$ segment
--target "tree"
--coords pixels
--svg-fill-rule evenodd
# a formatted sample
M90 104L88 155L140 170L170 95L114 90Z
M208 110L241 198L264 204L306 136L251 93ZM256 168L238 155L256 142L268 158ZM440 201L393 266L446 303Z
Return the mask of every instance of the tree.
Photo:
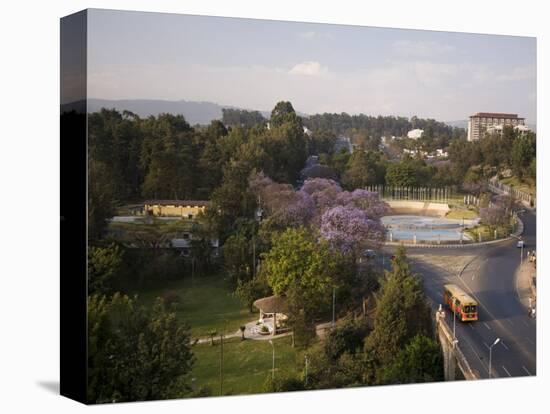
M407 162L401 162L399 163L392 163L388 165L385 179L387 184L393 186L407 187L414 186L418 185L417 176L416 170L412 164Z
M367 154L362 150L358 150L351 155L348 162L346 170L342 177L342 182L346 188L353 189L362 188L374 182L373 172L369 162Z
M113 288L113 281L121 273L123 260L122 259L123 253L119 245L112 244L107 247L100 247L90 246L88 253L88 295L98 294L107 295L112 294Z
M536 155L536 139L532 133L521 135L514 139L511 152L512 167L515 175L520 179L522 179L529 174L528 168L532 161Z
M223 252L224 268L229 277L233 282L235 284L240 281L245 282L252 278L253 261L251 249L251 243L243 233L237 233L230 236L225 242L223 248Z
M115 206L116 202L110 174L106 165L99 161L89 160L88 167L89 167L88 190L88 236L90 240L98 239L102 237L108 223L108 219L112 217L116 214Z
M357 207L350 205L338 206L329 209L322 215L321 220L320 234L333 247L337 249L344 254L350 254L357 255L368 246L375 247L384 241L385 237L385 229L379 220L369 218L365 211Z
M416 335L411 340L399 353L391 365L383 369L379 381L383 384L390 384L417 383L439 381L444 381L443 362L443 357L440 344L436 341L423 335Z
M191 350L189 328L179 324L174 313L167 311L160 298L151 310L138 305L134 300L117 293L110 299L97 295L91 296L88 301L88 383L87 394L89 403L137 401L183 397L191 390L188 379L194 360Z
M270 251L263 256L262 272L265 276L269 285L275 294L286 296L289 308L289 323L300 334L308 331L316 317L328 309L333 285L333 280L339 269L339 261L337 256L333 254L325 243L317 243L315 239L306 228L289 228L284 232L273 237L273 245Z
M392 364L398 354L414 336L420 334L430 338L433 337L433 330L430 309L425 298L421 281L418 276L413 274L406 259L405 248L399 247L392 265L392 271L387 273L386 278L383 282L380 295L377 304L373 330L366 341L365 350L372 360L377 369Z

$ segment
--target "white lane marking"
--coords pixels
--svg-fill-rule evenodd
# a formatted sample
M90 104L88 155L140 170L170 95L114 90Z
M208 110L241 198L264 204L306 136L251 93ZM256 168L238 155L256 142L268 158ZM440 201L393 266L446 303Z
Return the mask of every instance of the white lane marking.
M525 325L525 326L529 327L529 325L523 318L522 321Z
M525 366L522 366L523 370L529 375L531 376L532 375L527 369Z
M505 320L512 326L514 325L512 321L508 319Z
M473 325L472 324L468 324L469 327L473 330L475 330Z
M502 366L502 367L508 376L511 377L511 375L505 367L506 366Z
M531 344L534 345L534 342L528 337L526 337L527 341Z
M500 342L505 349L508 350L510 349L505 345L504 341L500 341Z
M485 322L483 322L483 323L488 330L491 330L491 327Z
M490 347L483 341L484 346L488 349L490 349Z

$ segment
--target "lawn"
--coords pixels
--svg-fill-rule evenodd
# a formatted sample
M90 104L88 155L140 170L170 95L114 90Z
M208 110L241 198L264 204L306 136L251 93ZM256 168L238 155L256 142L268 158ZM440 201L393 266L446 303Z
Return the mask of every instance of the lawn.
M495 227L482 224L477 226L470 229L466 229L465 231L475 242L495 240ZM512 231L511 226L498 226L496 229L496 239L501 238L508 237ZM479 234L481 234L481 241L479 235Z
M243 341L239 338L233 338L223 342L224 361L223 394L228 395L259 393L263 391L263 387L266 380L272 373L272 348L269 342L265 340L247 340ZM213 395L220 395L220 354L221 348L218 339L213 347L207 343L193 346L193 352L197 359L192 372L194 388L209 387ZM304 368L304 361L303 352L291 347L291 336L273 340L275 351L275 376L285 373L301 373Z
M445 218L452 219L474 219L478 217L477 211L468 209L452 207L450 211L446 214Z
M506 178L501 179L500 182L504 184L515 188L519 190L531 194L536 194L536 189L535 185L534 180L530 179L525 179L524 181L520 181L517 177L513 176L512 177Z
M223 329L226 333L235 333L241 325L256 318L258 314L251 314L232 293L228 282L224 280L222 275L218 275L188 277L181 280L165 282L157 287L132 291L131 295L138 294L138 301L147 306L152 305L157 297L161 297L167 292L174 292L179 296L180 302L176 310L176 314L179 320L189 322L193 338L208 336L209 331L214 330L220 333Z

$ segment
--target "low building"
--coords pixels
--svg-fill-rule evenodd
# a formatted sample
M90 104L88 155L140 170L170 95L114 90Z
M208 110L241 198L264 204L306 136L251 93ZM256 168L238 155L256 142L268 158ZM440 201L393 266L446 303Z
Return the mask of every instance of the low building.
M144 202L144 213L154 216L161 217L179 217L192 219L202 212L210 205L210 201L192 200L148 200Z
M486 129L486 133L491 134L501 134L505 126L506 125L499 124L501 125L497 125L491 126ZM521 132L519 133L524 133L530 131L530 129L527 125L519 124L521 125L517 125L513 126L514 130Z
M407 136L408 138L416 140L417 139L421 138L424 132L424 130L420 129L415 129L408 131Z

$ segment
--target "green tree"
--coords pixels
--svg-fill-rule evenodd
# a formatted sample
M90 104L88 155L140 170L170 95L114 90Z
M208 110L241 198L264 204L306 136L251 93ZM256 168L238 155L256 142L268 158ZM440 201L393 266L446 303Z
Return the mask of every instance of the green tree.
M100 161L89 160L88 166L89 170L88 177L88 236L90 240L98 239L102 237L108 223L108 219L116 214L115 204L116 206L115 194L108 167Z
M366 341L365 348L377 367L383 367L393 363L396 356L416 334L421 334L429 338L433 337L433 330L430 309L426 301L421 280L417 275L413 274L407 261L404 247L399 247L392 265L392 271L387 273L386 278L383 282L379 299L377 304L373 330Z
M318 243L308 230L303 228L289 228L284 232L273 237L271 250L263 256L262 271L266 277L269 285L275 294L286 296L289 308L289 322L299 334L309 332L316 317L328 309L330 298L335 276L339 268L339 260L326 243Z
M342 182L344 186L350 190L353 190L359 188L363 188L373 182L373 172L369 163L367 154L362 150L358 150L351 155L347 164L346 170L342 177Z
M417 176L417 172L412 164L408 162L401 162L397 163L391 163L388 165L385 180L388 185L405 187L414 186L418 185Z
M95 294L88 299L88 402L93 403L136 401L183 397L191 391L188 375L191 370L194 360L191 350L189 328L179 324L174 314L166 310L160 298L151 310L142 307L128 297L117 293L110 299Z
M416 335L411 340L399 353L392 364L382 370L380 382L384 384L394 384L430 382L444 380L443 363L443 357L440 344L435 340L422 335Z
M114 279L119 276L123 266L123 253L119 245L112 244L107 247L100 247L90 246L88 253L88 295L99 294L108 295L112 293Z
M514 141L512 146L511 155L512 167L515 175L520 179L522 179L529 174L529 167L536 155L536 140L533 134L525 134L517 137Z

